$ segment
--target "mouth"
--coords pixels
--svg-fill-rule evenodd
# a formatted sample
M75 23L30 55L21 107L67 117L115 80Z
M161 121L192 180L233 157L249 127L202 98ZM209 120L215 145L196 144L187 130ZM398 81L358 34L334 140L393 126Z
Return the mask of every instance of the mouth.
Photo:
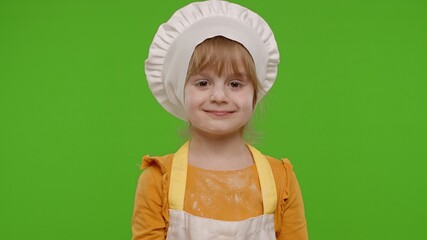
M210 110L204 110L205 112L215 116L226 116L231 114L235 112L236 111L226 111Z

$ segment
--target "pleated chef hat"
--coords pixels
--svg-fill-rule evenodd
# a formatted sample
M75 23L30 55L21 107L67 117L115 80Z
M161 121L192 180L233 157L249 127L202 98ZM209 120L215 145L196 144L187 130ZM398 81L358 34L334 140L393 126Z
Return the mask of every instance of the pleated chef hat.
M187 120L184 108L184 88L189 62L195 47L206 39L217 36L222 36L241 43L250 53L254 61L257 75L262 87L257 100L258 102L272 86L276 78L279 59L279 51L272 31L268 25L260 16L248 9L239 5L219 0L211 0L202 2L194 2L176 11L168 21L160 26L149 49L149 55L145 62L145 72L150 89L157 100L168 112L181 119Z

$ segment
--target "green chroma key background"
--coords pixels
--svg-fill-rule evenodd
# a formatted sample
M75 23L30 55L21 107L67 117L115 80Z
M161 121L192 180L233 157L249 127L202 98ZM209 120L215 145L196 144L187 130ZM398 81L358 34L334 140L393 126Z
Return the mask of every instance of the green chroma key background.
M183 141L177 131L186 125L164 111L152 96L146 83L143 67L150 43L159 24L167 20L173 12L191 1L20 1L0 2L0 239L71 239L129 239L134 195L141 157L146 154L159 155L175 152ZM303 191L310 238L318 240L421 239L425 236L425 225L427 221L426 195L427 79L427 2L422 0L397 1L393 0L245 1L234 1L260 13L274 30L282 57L277 82L260 107L254 121L254 128L258 135L254 146L274 157L287 157L292 161Z

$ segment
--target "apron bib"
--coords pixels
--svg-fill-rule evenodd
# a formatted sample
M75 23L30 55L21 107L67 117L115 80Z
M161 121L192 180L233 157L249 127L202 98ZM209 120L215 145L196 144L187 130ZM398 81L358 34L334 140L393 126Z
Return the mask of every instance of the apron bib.
M187 177L188 155L189 142L186 142L178 151L175 155L172 163L169 193L169 203L170 207L169 212L170 216L169 221L169 226L167 234L167 240L251 240L275 240L274 213L277 202L277 196L274 178L268 160L257 150L248 144L248 147L253 157L257 170L259 178L263 203L263 215L239 221L223 221L195 216L183 211L186 182Z

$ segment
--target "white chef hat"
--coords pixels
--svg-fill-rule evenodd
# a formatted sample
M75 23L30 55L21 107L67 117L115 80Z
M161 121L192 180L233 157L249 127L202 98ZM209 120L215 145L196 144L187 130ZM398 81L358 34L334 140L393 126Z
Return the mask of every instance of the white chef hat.
M196 46L205 40L217 36L222 36L240 43L248 50L254 61L258 80L262 88L258 95L258 102L271 87L276 79L279 57L279 51L272 31L266 22L257 14L239 5L219 0L211 0L202 2L194 2L176 11L168 21L160 26L149 49L149 55L145 62L145 72L150 89L157 100L168 112L181 119L187 120L184 108L184 89L187 72L190 59Z

